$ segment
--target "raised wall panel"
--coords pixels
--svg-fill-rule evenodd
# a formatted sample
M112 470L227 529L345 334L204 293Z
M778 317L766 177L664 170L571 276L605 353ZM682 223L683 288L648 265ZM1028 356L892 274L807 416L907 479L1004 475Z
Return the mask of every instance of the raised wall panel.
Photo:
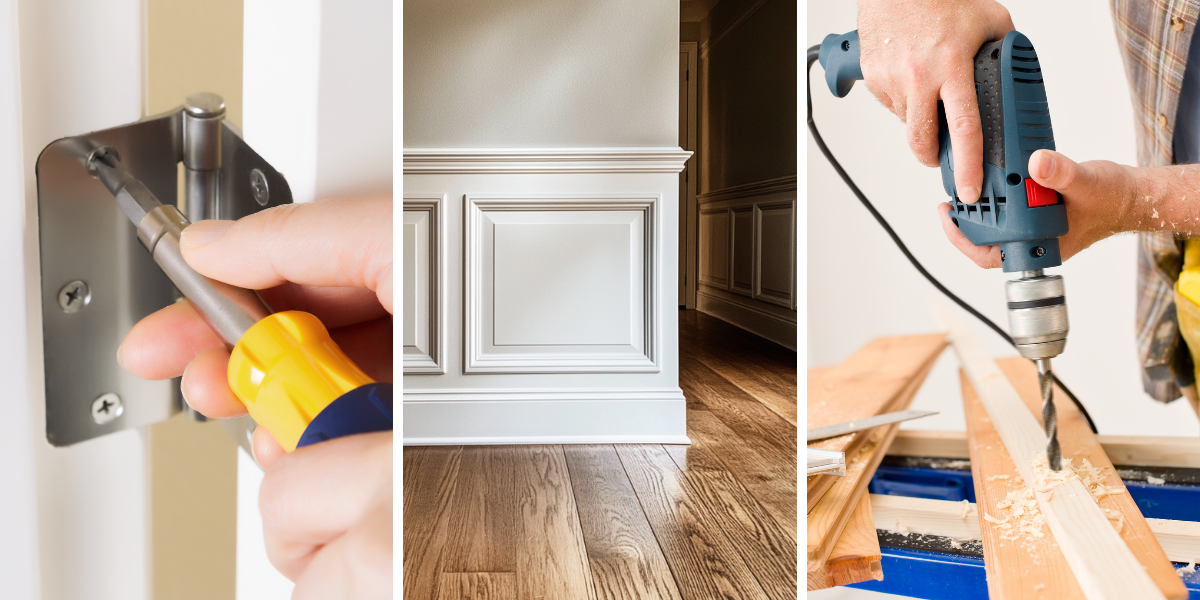
M466 195L464 205L467 221L465 252L465 370L469 373L570 373L659 371L656 357L657 331L654 307L657 288L654 251L657 196L498 196Z
M732 273L730 290L742 294L751 295L754 276L754 215L751 207L732 209L732 233L730 262L732 267Z
M754 295L756 299L774 303L789 308L793 305L793 287L795 268L795 219L794 204L790 202L783 203L755 205L755 210L757 273Z
M441 334L442 323L440 305L442 300L441 285L441 254L440 197L428 197L424 198L406 197L403 202L403 353L405 374L441 374L445 372L443 353L444 341Z
M725 289L729 286L730 221L728 210L706 210L700 212L700 272L699 279L700 283Z

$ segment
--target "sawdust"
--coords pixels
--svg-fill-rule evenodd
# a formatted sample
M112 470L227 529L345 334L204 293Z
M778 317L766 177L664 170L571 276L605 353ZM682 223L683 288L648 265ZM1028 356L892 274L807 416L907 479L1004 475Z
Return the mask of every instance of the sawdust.
M964 499L961 503L962 507L962 512L960 518L965 520L969 517L971 510L973 506L968 500Z
M1047 494L1048 499L1052 499L1057 489L1073 479L1078 479L1097 503L1104 497L1123 492L1123 487L1110 486L1104 469L1097 468L1084 458L1079 466L1074 465L1072 459L1063 458L1061 464L1062 468L1058 471L1051 470L1044 454L1034 458L1031 466L1036 482L1032 487L1016 482L1020 487L1009 490L1005 498L995 503L1001 519L984 512L983 518L1001 529L1000 539L1017 542L1037 560L1036 552L1039 541L1046 537L1045 518L1040 509L1034 492ZM1124 514L1111 509L1105 509L1106 516L1119 534L1124 525Z
M1147 475L1146 482L1153 485L1162 485L1165 483L1165 479L1152 476L1153 475Z
M1176 574L1179 576L1194 574L1195 572L1195 561L1191 561L1187 566L1178 568L1176 570Z

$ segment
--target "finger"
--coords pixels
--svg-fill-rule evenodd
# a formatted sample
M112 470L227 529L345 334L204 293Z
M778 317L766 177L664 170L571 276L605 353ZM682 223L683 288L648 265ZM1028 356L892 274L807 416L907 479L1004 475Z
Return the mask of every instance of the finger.
M192 408L209 418L228 418L248 414L245 405L235 396L228 383L228 364L231 353L222 346L209 349L199 354L186 366L181 384L181 390L186 401Z
M983 139L980 118L974 85L973 66L970 60L955 67L957 71L941 88L941 95L945 109L948 131L953 151L955 181L959 199L967 203L974 203L979 198L983 180Z
M976 246L970 242L954 223L949 214L951 207L949 203L940 203L938 209L942 226L947 237L954 246L981 268L997 268L1001 266L1000 251L999 246Z
M264 469L268 469L281 457L287 454L282 446L268 429L260 426L255 428L252 441L252 447L254 451L254 458Z
M336 329L330 331L331 338L364 373L378 381L389 382L393 381L393 353L392 318L387 316L370 322L357 324Z
M310 203L285 205L262 211L236 221L202 221L188 227L181 235L181 249L187 262L202 274L236 286L254 289L272 288L287 281L315 286L363 287L374 291L385 309L392 311L392 199L390 195L362 198L326 200Z
M302 448L279 458L267 469L260 491L259 501L268 556L281 573L293 580L318 547L332 541L353 527L369 508L382 487L391 488L392 466L392 431L339 438Z
M939 165L938 152L938 134L937 101L936 94L932 93L918 97L916 94L910 93L908 99L907 115L905 120L909 146L913 153L922 164L928 167L935 167Z
M382 494L360 522L344 535L321 547L301 569L293 595L293 600L342 598L351 599L377 599L392 598L392 510L391 493Z
M154 313L141 320L128 333L118 350L118 361L124 368L142 379L161 380L180 376L191 361L203 351L224 346L223 342L203 320L190 302L178 302Z
M275 313L287 310L303 311L314 315L329 329L375 320L389 315L380 302L374 292L365 288L341 287L324 287L301 285L288 282L272 288L260 290L259 295Z
M1078 164L1058 152L1046 150L1038 150L1031 155L1028 165L1028 172L1035 181L1043 186L1067 194L1079 181L1080 168Z

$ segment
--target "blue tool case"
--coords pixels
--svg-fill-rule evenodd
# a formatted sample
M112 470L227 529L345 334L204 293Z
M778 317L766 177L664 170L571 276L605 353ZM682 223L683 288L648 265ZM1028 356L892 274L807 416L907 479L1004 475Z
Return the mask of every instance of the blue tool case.
M848 586L879 592L931 600L957 600L967 598L988 598L982 546L979 541L959 543L949 538L932 535L906 534L877 530L882 553L883 581L870 580ZM975 503L975 490L969 461L964 459L887 456L870 481L868 493ZM1118 473L1145 517L1200 522L1200 469L1132 466L1115 465ZM1183 579L1191 600L1200 600L1200 568L1195 573L1184 575Z

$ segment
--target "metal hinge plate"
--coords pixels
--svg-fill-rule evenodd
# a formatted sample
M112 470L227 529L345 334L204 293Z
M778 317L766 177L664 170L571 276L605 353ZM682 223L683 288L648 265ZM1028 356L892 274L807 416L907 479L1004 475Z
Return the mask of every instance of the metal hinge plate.
M182 410L179 380L143 381L118 366L116 352L125 335L138 320L176 301L180 295L136 239L134 226L120 213L111 193L84 166L87 154L101 146L115 147L127 168L165 204L178 205L179 166L183 156L183 107L127 125L58 140L46 147L37 160L38 219L41 272L41 304L47 440L55 446L66 446L114 432L162 421ZM236 219L270 207L293 202L287 180L246 144L230 124L221 122L221 162L217 192L217 218Z

